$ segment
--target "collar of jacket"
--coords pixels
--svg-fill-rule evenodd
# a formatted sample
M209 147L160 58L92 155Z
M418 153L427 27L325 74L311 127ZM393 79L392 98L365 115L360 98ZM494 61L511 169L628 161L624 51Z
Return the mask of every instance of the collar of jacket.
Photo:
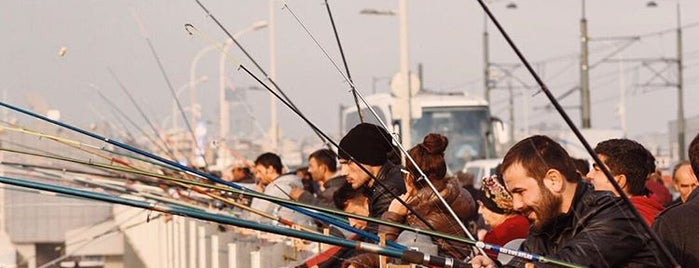
M699 188L695 188L692 192L688 197L685 203L698 197L696 196L699 196Z
M387 162L383 164L377 175L375 176L376 180L380 180L384 178L396 165L391 162L392 161L387 161ZM370 187L367 182L367 184L365 184L366 188L366 191L370 194L367 196L371 196L371 195L375 190L377 186L377 182L374 182Z

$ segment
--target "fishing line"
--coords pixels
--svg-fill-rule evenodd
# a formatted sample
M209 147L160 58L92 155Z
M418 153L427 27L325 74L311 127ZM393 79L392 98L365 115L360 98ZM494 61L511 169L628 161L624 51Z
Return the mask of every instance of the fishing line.
M478 0L478 2L486 14L497 28L513 51L524 65L540 87L542 93L544 93L572 131L585 148L597 165L603 172L609 181L627 206L646 231L653 241L672 264L675 267L680 267L679 265L667 248L660 240L658 236L654 233L648 224L639 212L633 205L605 164L601 160L594 151L577 127L572 121L565 111L558 102L543 81L532 67L497 19L492 13L483 0Z

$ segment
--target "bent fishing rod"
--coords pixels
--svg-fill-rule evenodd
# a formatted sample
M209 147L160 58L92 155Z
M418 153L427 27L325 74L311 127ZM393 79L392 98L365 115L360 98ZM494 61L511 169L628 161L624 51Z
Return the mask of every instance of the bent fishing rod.
M147 32L145 27L141 21L138 13L134 10L132 10L132 14L138 25L140 29L142 34L146 41L149 47L151 52L155 59L159 69L173 98L176 103L180 113L184 120L186 126L191 136L193 145L198 153L203 153L203 151L200 147L197 141L195 133L186 115L175 90L154 47ZM194 155L196 161L197 158L202 160L205 168L208 169L208 164L205 158L198 155ZM192 162L193 165L197 163Z
M348 80L352 82L350 86L353 96L359 118L361 123L365 123L359 103L355 86L354 86L350 71L348 65L344 52L335 23L330 6L328 0L325 0L325 4L326 8L332 27L334 35L341 57Z
M628 197L607 167L601 160L576 126L548 88L513 41L497 19L483 0L478 0L478 2L486 14L490 19L504 38L508 44L538 84L541 90L547 97L551 103L561 116L592 158L596 164L603 172L609 181L636 218L653 241L672 264L675 268L680 266L667 248L660 240L658 236L652 230L644 218L630 201Z
M242 205L225 198L204 191L190 185L178 182L175 182L177 186L184 187L188 189L233 206L249 211L253 213L291 227L296 226L305 231L313 231L312 229L284 218L270 214L260 210L255 209L251 207ZM6 162L0 161L0 164L6 165L21 169L27 170L36 171L36 168L67 172L104 177L127 179L126 176L122 176L98 173L62 168L51 167L33 164L25 164L13 162ZM143 169L135 167L123 160L116 158L85 150L78 146L74 147L104 159L142 172L147 172ZM79 142L66 139L57 140L58 137L51 137L51 139L71 146L75 143ZM108 186L97 184L95 184L101 187L110 187L110 189L115 190L114 186ZM92 182L79 181L82 183L87 183L94 184ZM25 133L36 134L25 130ZM56 174L48 173L53 176L60 176ZM19 153L19 151L9 151L15 153Z
M58 136L47 134L34 130L25 128L20 126L12 127L8 127L0 125L0 130L4 130L36 136L36 137L43 138L60 143L87 153L99 156L112 162L120 164L124 166L131 166L131 164L122 159L106 156L87 150L88 148L94 150L102 151L120 156L126 157L133 160L136 160L153 165L169 169L170 167L163 164L155 162L135 156L111 150L108 149L103 146L94 145ZM21 147L57 156L57 154L22 145Z
M429 255L421 252L404 249L391 248L365 242L361 242L317 234L286 228L269 225L261 224L254 222L212 213L201 211L189 210L178 207L161 204L155 204L143 201L111 196L106 194L74 189L65 187L0 176L0 183L3 183L28 188L75 196L122 205L152 210L164 213L185 216L202 220L224 224L233 225L239 227L294 237L306 240L341 246L347 248L353 248L361 251L373 253L396 258L409 262L434 266L464 268L471 266L461 261L450 258Z
M472 240L476 240L476 237L471 234L471 233L452 208L446 201L440 193L439 191L429 179L416 162L409 154L403 145L394 135L390 135L391 140L386 142L397 144L396 146L405 157L415 168L418 171L419 175L416 181L424 180L429 187L436 196L440 202L446 209L448 213L457 223L463 232ZM341 74L347 83L351 85L355 98L359 97L369 110L380 125L386 132L391 133L387 125L370 104L366 100L363 95L359 92L351 79L343 74L333 59L326 53L324 49L296 14L292 11L287 2L283 0L285 9L292 15L318 47L330 62L335 66L337 71ZM483 256L485 253L482 249L478 248L478 250ZM410 120L405 118L402 120Z
M9 128L0 126L2 128L27 134L36 135L50 139L96 156L106 160L110 162L117 163L123 166L143 172L147 172L144 169L138 168L125 161L118 158L105 155L82 148L83 143L65 138L45 134L21 128ZM312 229L299 224L294 223L293 221L269 214L263 211L259 210L233 202L230 200L205 192L200 189L194 188L191 185L175 182L177 186L185 187L186 188L208 196L217 200L251 212L261 216L281 223L290 227L297 226L303 230L308 231L312 231ZM126 179L125 176L112 176L105 174L94 173L83 171L68 170L63 168L47 167L32 164L10 163L0 161L0 164L10 165L15 167L31 169L32 168L39 168L84 174L106 177L116 177ZM94 149L98 146L86 145ZM9 151L15 153L21 153L18 151Z
M84 135L113 145L126 150L155 160L168 165L190 175L202 178L231 187L241 190L248 191L255 191L231 182L225 181L212 175L193 168L188 167L181 164L135 147L82 129L69 124L54 120L31 111L0 101L0 105L12 110L70 130ZM285 207L302 214L315 219L332 224L377 242L381 239L376 235L353 227L346 223L339 222L335 219L328 216L301 208L282 204ZM406 247L393 241L386 241L389 246L403 249ZM260 83L268 89L270 89L264 83ZM245 69L249 74L255 76L246 69Z
M238 69L243 71L255 80L295 113L308 125L325 138L328 142L330 144L350 157L350 161L357 163L359 163L358 161L343 149L325 133L321 130L306 117L297 110L293 109L291 105L276 92L263 82L232 56L224 51L222 51L238 68ZM432 229L435 229L424 217L410 206L401 198L389 188L380 180L377 179L367 168L360 164L357 166L372 179L375 183L381 187L395 199L399 201L404 206L420 220ZM190 34L198 34L200 33L197 28L190 24L186 24L185 27Z
M165 149L165 153L171 157L172 159L176 159L174 151L168 145L166 141L162 138L161 133L157 129L153 123L140 106L131 93L122 82L111 68L107 68L108 71L124 94L125 94L147 124L150 128L155 136Z
M102 238L115 234L124 232L130 229L141 225L149 222L149 221L160 217L163 214L159 214L152 218L149 218L145 220L128 225L122 228L118 228L118 226L127 222L140 215L143 211L135 214L119 223L115 223L115 227L109 229L96 235L79 240L56 247L56 250L63 249L67 249L68 246L71 246L76 244L83 243L83 244L76 247L70 252L66 252L66 253L52 260L47 262L38 268L46 268L51 267L65 259L70 257L77 253L84 248L90 245L96 241ZM26 262L26 259L34 258L36 257L36 253L35 255L25 259L23 262Z
M327 141L326 145L332 144L334 146L339 150L343 150L328 135L323 132L302 114L293 104L284 99L256 76L252 73L236 59L225 51L221 50L221 52L229 58L239 69L243 69L247 74L251 76L284 104L300 117L304 121L319 135L325 138ZM372 178L378 185L386 190L393 198L397 200L420 220L432 229L436 229L419 213L418 213L401 198L387 187L362 165L358 165L360 169ZM190 24L185 24L186 31L191 35L200 34L197 28ZM221 29L228 34L228 32L198 0L199 4L211 18L215 20ZM461 221L456 216L456 221L463 227L462 229L471 239L475 239L465 227ZM206 36L207 41L215 44L217 43ZM350 156L352 162L357 162L354 158ZM266 74L263 70L259 70L264 74ZM435 191L440 198L438 191ZM255 65L260 69L259 65ZM444 203L448 208L448 204ZM483 254L482 250L478 250ZM388 129L385 126L384 129ZM423 175L422 177L427 177Z
M487 244L477 241L426 229L422 229L407 225L354 214L339 210L306 204L291 200L269 196L253 191L244 191L232 188L208 184L203 182L187 180L152 172L138 170L131 168L117 166L90 161L84 161L66 157L56 156L46 156L34 153L0 148L0 151L4 151L46 158L90 166L117 172L121 172L154 178L161 180L159 183L175 183L171 185L187 185L205 188L252 198L259 198L271 202L293 205L346 217L358 219L383 225L390 226L404 230L427 235L452 241L464 243L488 250L491 250L537 262L555 264L564 267L568 267L577 268L582 266L521 251L508 249L498 245ZM148 183L152 183L152 181L144 181L144 179L136 177L130 179Z
M115 104L101 92L97 86L91 83L90 86L107 105L111 107L112 111L115 111L125 119L143 135L149 141L156 147L166 154L168 153L168 150L165 148L152 137L136 123L129 117ZM117 120L121 121L118 116L114 116ZM135 138L133 142L136 142Z
M218 20L199 0L195 0L196 2L202 9L206 14L209 17L221 28L228 37L243 53L253 64L257 69L265 78L268 82L269 81L281 96L291 105L290 108L298 113L301 113L297 107L286 94L270 76L264 70L252 56L248 52L237 40ZM322 142L324 144L330 149L332 149L328 144L325 136L318 133L316 129L311 128ZM192 24L186 24L185 27L189 33L187 26ZM192 34L190 31L190 35Z

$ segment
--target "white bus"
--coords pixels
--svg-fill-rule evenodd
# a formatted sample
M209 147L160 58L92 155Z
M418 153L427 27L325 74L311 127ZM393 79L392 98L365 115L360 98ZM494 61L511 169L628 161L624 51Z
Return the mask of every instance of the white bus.
M462 169L466 161L481 159L496 158L495 146L497 141L496 136L501 136L502 122L492 118L489 109L488 103L482 98L465 94L420 92L411 97L412 108L411 113L413 118L411 124L411 145L403 145L408 148L421 141L429 133L438 133L449 137L449 145L445 153L446 160L451 171L457 171ZM400 134L401 115L394 106L399 100L388 93L380 93L365 97L367 102L371 105L383 122L396 133ZM355 105L341 107L340 132L343 134L360 122ZM366 122L380 125L374 115L362 104L362 114ZM494 129L500 133L493 133ZM494 128L495 124L500 126Z

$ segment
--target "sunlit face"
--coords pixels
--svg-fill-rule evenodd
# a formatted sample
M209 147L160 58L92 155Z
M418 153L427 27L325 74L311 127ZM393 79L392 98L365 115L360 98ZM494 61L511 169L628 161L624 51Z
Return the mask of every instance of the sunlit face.
M503 221L501 221L502 215L498 214L492 211L486 207L479 201L478 200L479 204L478 213L483 217L485 224L492 228L493 228L498 225Z
M352 161L344 160L340 160L342 173L347 176L346 177L347 182L351 185L353 189L358 189L369 181L370 177L365 171L361 169L360 164L356 163Z
M308 171L313 179L313 180L317 181L321 181L324 179L325 167L326 166L320 165L319 166L318 160L317 162L315 158L310 158L309 161Z
M683 165L676 171L674 181L674 185L677 190L680 194L680 198L683 203L685 202L693 190L699 186L699 183L690 165L686 164L687 165Z
M593 164L593 168L588 172L587 177L590 182L594 185L595 190L600 191L610 191L617 195L618 195L611 182L610 183L605 174L597 164ZM606 163L607 156L600 154L597 155L603 163ZM619 176L614 176L618 183Z
M237 182L245 178L246 175L243 169L238 168L234 168L232 173L233 181Z
M365 217L369 215L368 198L364 196L360 196L355 198L351 199L346 202L346 206L344 210L346 212L351 213L356 215L365 216ZM367 221L351 218L349 218L350 225L356 228L360 229L364 229L367 225Z
M513 199L513 209L525 216L532 222L535 230L539 230L561 213L562 198L556 195L542 183L539 183L535 178L529 177L521 163L515 163L504 170L503 175L507 189L511 192Z
M264 165L256 165L255 168L255 175L258 179L262 185L267 185L273 181L277 176L277 175L272 166L266 167L262 166Z

